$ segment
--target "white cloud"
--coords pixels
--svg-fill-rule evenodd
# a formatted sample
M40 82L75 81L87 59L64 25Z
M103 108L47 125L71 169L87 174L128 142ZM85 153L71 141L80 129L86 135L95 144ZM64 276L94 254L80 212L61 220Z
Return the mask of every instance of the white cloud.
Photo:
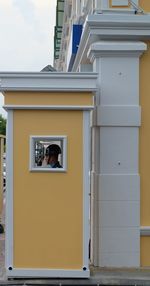
M0 67L0 71L39 71L48 64L53 64L53 40L55 20L56 10L56 0L0 0ZM1 96L0 98L0 107L1 105ZM1 114L1 108L0 111Z
M53 34L55 22L55 16L56 10L55 5L56 1L54 0L13 0L0 0L0 27L1 25L0 34L1 43L0 46L0 70L16 70L34 70L38 71L46 64L53 63Z
M34 14L35 10L35 8L34 4L32 0L19 0L21 1L16 0L12 0L12 4L15 5L13 6L19 9L26 22L26 23L30 24L28 23L32 23L35 15L34 16L35 12ZM28 10L27 8L28 6Z
M39 7L37 8L41 8L44 7L42 8L46 7L45 8L49 6L52 7L54 7L54 2L57 2L54 0L46 0L40 1L42 0L36 0L35 2L35 6Z

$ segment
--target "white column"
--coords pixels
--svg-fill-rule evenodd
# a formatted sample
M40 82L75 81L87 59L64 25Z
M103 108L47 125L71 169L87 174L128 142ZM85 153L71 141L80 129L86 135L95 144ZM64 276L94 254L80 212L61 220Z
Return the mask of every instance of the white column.
M108 9L109 7L109 0L101 0L101 9Z
M95 8L97 9L101 9L101 0L95 0Z
M91 230L92 259L95 266L108 267L138 267L140 264L140 189L139 166L139 131L141 112L139 104L139 57L147 47L143 42L109 41L101 41L91 45L88 55L93 64L93 68L99 75L99 91L96 97L96 105L93 117L92 179L92 232Z
M92 64L81 64L80 67L79 71L82 72L92 72L93 71L93 67Z
M76 15L79 16L81 15L81 2L82 1L78 0L76 2Z

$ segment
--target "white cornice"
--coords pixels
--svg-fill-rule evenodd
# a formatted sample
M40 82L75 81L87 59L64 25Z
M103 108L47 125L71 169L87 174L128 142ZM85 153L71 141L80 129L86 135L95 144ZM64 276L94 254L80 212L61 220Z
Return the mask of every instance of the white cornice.
M140 40L145 40L150 39L150 14L138 15L118 13L107 14L102 12L101 14L88 15L84 27L77 55L74 64L72 71L77 71L79 66L82 61L86 60L88 50L91 44L94 42L102 40Z
M121 28L125 29L123 34L128 34L126 30L130 30L133 32L133 36L135 35L135 31L132 29L136 28L137 32L137 36L141 36L139 35L145 36L150 35L150 30L147 34L145 30L149 30L150 26L150 14L145 14L141 15L137 14L129 14L119 13L121 14L115 12L114 14L113 12L110 14L105 13L89 15L86 21L86 23L90 26L88 27L97 28L98 25L100 29L98 33L103 34L101 30L102 30L102 28L109 28L108 34L113 34L109 31L114 29L114 31L113 35L115 35L115 33L117 37L118 33L116 34L116 30ZM121 32L120 35L122 35L123 36Z
M91 62L93 62L95 58L100 57L107 57L111 56L120 57L120 56L125 57L139 57L143 52L147 50L147 46L145 43L138 41L99 41L101 42L96 42L91 45L87 55Z
M91 91L93 92L97 90L96 85L97 87L97 74L95 73L57 73L25 72L2 72L4 73L0 73L0 92L11 91L49 91L76 92L80 91L81 92Z

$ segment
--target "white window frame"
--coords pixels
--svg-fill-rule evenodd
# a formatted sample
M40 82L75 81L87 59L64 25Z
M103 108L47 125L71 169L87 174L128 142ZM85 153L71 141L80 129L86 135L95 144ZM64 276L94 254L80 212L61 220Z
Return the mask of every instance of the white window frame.
M112 0L112 6L128 6L129 4L128 0Z
M29 170L33 172L66 172L67 170L67 136L63 135L43 135L31 135L30 138L30 143L29 166ZM60 140L63 142L62 145L62 149L63 167L61 168L57 168L39 167L41 166L35 167L34 158L34 144L35 140L43 140L56 141Z

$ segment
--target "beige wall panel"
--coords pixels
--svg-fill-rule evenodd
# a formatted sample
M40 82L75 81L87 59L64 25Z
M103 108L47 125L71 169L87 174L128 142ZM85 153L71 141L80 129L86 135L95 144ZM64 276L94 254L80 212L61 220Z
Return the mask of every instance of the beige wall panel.
M150 226L150 95L150 85L149 81L150 65L150 42L147 42L148 47L148 51L141 57L140 62L140 102L142 109L142 122L140 130L140 167L141 187L141 226ZM150 266L150 237L141 237L141 266Z
M68 111L19 111L14 111L14 267L19 268L35 268L78 269L82 267L83 237L82 231L83 227L83 172L81 163L83 151L82 131L83 117L82 111L76 111L72 112ZM68 135L68 169L66 173L53 173L47 172L43 173L33 172L29 172L29 136L32 135Z
M144 267L149 267L150 265L150 237L146 236L144 237L143 235L141 238L141 266Z
M93 105L93 98L92 93L62 93L38 92L6 92L5 97L5 104L8 105L57 105Z
M148 12L150 12L150 1L148 0L139 0L139 6L143 9Z

